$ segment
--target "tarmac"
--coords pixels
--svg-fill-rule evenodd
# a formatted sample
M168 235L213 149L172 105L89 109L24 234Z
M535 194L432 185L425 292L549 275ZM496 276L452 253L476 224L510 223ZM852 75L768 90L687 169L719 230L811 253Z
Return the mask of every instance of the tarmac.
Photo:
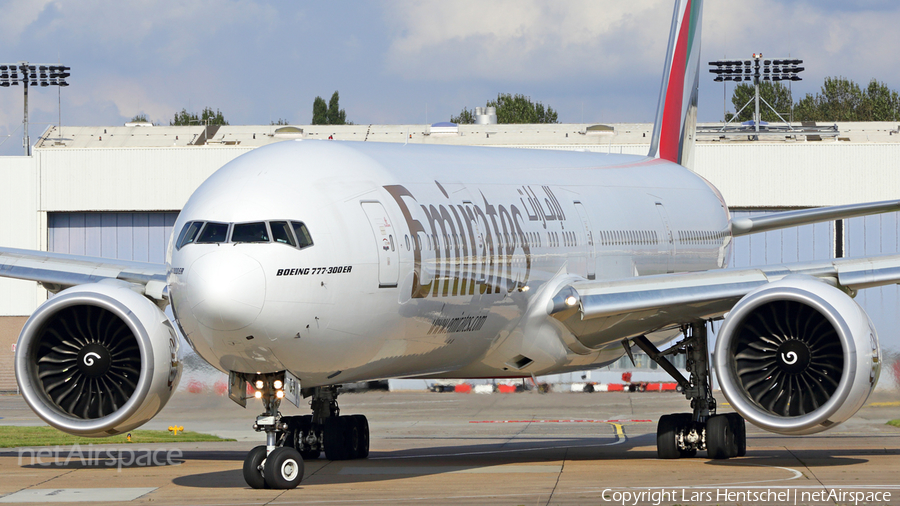
M502 504L519 505L590 504L900 504L900 429L886 425L887 420L900 418L900 394L879 391L856 416L831 431L813 436L791 437L769 434L748 424L748 455L720 462L707 459L703 451L694 459L658 460L655 448L656 421L663 414L686 411L687 401L678 393L522 393L489 395L418 392L373 392L342 395L339 399L343 414L365 413L370 421L371 453L367 460L332 462L323 459L306 461L304 482L295 490L252 490L244 482L241 469L245 453L265 439L250 428L259 407L251 403L246 410L217 395L179 392L159 415L142 428L165 429L173 424L238 440L234 442L208 443L101 445L55 448L8 449L0 452L0 503L181 504L223 505L244 504ZM36 425L41 423L18 395L0 397L0 425ZM284 414L302 413L294 406L281 406ZM721 399L720 413L731 409Z

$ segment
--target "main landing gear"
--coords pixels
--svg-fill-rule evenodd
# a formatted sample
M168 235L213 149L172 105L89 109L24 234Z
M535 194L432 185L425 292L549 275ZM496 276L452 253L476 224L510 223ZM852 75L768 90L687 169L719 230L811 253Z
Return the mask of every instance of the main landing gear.
M304 397L311 397L312 415L296 416L282 416L278 410L282 397L283 375L275 374L254 375L252 380L265 409L253 425L254 430L266 433L266 445L256 447L249 452L243 464L243 475L248 485L253 488L290 489L297 487L304 476L304 460L318 459L323 451L328 460L347 460L367 457L369 452L369 431L367 419L362 415L341 416L337 401L339 385L302 390Z
M722 459L746 455L746 431L744 419L738 413L716 414L716 401L712 394L709 366L709 355L705 322L698 322L682 328L686 339L662 353L648 340L642 336L633 339L634 343L673 377L677 381L682 392L691 402L692 413L666 414L659 419L657 431L657 447L658 457L664 459L686 458L695 456L698 450L706 450L709 458ZM687 356L686 368L690 375L690 380L686 379L665 356L684 352Z

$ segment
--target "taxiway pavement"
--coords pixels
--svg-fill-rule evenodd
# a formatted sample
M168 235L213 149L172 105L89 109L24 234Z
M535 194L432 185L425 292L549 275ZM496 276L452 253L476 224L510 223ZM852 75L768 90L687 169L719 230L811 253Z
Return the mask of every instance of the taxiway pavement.
M656 459L655 442L656 422L662 414L685 411L688 403L677 393L528 393L487 395L413 392L344 394L339 398L342 414L367 414L371 430L371 456L366 460L332 462L322 459L305 462L305 479L295 491L254 490L247 487L240 472L245 453L264 439L250 428L257 411L251 402L246 410L215 394L189 394L181 391L146 428L164 429L173 424L238 440L226 443L132 444L121 447L101 444L65 449L0 450L0 503L19 502L41 503L78 501L101 504L388 504L853 504L857 494L868 494L868 504L900 504L900 429L884 424L887 420L900 418L900 395L888 392L875 394L858 415L832 431L812 436L790 437L768 434L748 424L748 452L746 457L722 461L708 460L702 451L697 458L668 461ZM40 424L19 396L0 396L0 425ZM285 414L301 413L292 406L282 406ZM120 459L109 458L121 449Z

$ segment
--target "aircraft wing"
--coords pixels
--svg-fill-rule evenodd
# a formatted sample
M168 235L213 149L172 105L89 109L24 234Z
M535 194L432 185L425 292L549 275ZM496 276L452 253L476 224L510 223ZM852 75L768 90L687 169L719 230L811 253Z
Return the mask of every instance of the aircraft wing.
M900 211L900 200L884 201L815 208L773 213L752 217L739 218L731 222L732 236L738 236L820 222L891 212Z
M158 264L138 262L9 248L0 248L0 276L4 277L36 281L52 292L57 292L68 287L110 279L120 280L134 284L141 289L143 294L160 302L167 301L166 268L164 264Z
M756 288L791 275L809 275L854 294L860 289L892 284L900 284L900 254L878 257L834 260L772 266L691 273L657 275L609 281L580 281L567 284L557 291L548 308L550 315L560 321L587 346L594 347L619 339L623 336L636 336L662 329L676 327L689 322L720 317L726 313L745 295Z

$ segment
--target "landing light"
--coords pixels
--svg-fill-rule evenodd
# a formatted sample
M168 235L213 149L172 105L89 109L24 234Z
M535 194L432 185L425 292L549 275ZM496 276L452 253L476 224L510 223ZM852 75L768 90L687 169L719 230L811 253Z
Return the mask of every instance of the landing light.
M274 388L277 390L282 388L283 384L284 383L280 380L275 380L273 384Z
M276 393L276 397L279 399L281 399L284 397L284 393L283 390L278 390Z
M565 303L569 306L573 306L577 304L578 300L574 295L570 295L565 299Z
M258 390L254 393L254 397L258 399L261 399L262 395L262 392Z
M262 389L264 386L264 382L261 380L257 380L255 384L256 388L258 389Z

